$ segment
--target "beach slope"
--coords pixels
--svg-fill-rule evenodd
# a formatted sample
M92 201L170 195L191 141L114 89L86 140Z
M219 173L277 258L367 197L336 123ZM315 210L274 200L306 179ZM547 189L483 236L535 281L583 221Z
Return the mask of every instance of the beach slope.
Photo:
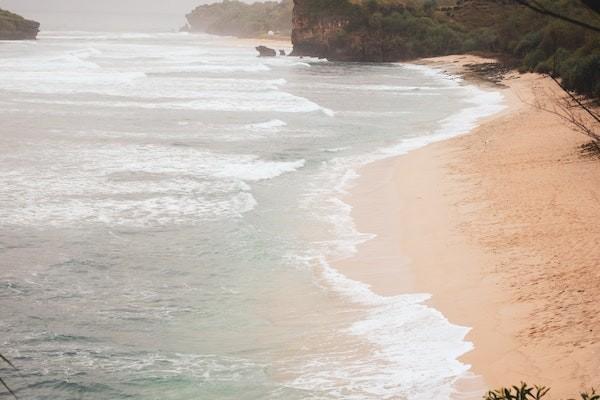
M596 297L600 279L600 158L581 149L589 140L555 115L538 109L540 104L551 105L563 95L554 82L539 75L509 73L497 87L505 96L508 109L484 122L469 134L432 144L403 156L377 162L365 167L346 201L353 207L353 216L360 231L377 234L376 238L361 245L355 257L336 262L335 266L350 277L370 284L376 292L385 295L418 292L432 293L431 305L443 312L452 323L473 327L468 337L476 348L463 358L490 388L526 382L552 387L552 398L573 397L581 390L600 384L600 304ZM453 73L464 71L464 65L479 61L469 56L453 56L426 60L428 64Z

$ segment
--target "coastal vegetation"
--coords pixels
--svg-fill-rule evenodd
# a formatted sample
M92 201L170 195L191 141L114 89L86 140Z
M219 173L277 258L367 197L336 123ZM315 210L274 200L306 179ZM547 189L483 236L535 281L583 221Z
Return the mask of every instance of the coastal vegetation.
M39 31L40 24L34 21L28 20L21 16L13 13L6 10L0 9L0 40L31 40L36 38Z
M348 0L302 0L301 12L304 17L303 26L295 36L300 48L313 47L318 55L347 60L376 61L394 61L461 53L482 53L499 57L508 64L523 71L550 73L561 78L565 88L598 98L600 94L600 33L550 16L540 14L515 2L499 0L458 0L454 3L441 4L434 0L415 1L381 0L352 1ZM539 4L555 13L600 27L600 16L578 0L539 0ZM318 44L317 36L308 32L306 26L328 25L332 28L330 32L319 32L325 40ZM309 46L303 46L302 40L310 42Z
M296 15L293 19L294 2L290 0L259 2L249 4L236 0L225 1L199 6L187 15L190 30L222 35L245 37L259 37L270 31L283 37L292 34L297 55L309 55L351 61L398 61L460 53L481 53L498 57L506 64L521 71L547 73L560 78L565 89L600 99L600 32L567 21L582 21L585 25L600 27L600 16L581 0L540 0L535 3L555 15L565 16L568 20L561 20L548 15L543 15L512 0L303 0L296 2Z
M514 386L500 389L488 392L484 397L484 400L540 400L546 397L550 389L546 387L536 386L532 387L522 382L519 386ZM580 400L600 400L600 394L597 394L593 388L590 392L586 392L580 393ZM572 400L576 399L568 399Z
M293 0L257 2L250 4L235 0L225 0L221 2L199 6L186 16L191 31L202 32L213 34L243 37L258 37L266 34L270 31L278 35L291 35Z

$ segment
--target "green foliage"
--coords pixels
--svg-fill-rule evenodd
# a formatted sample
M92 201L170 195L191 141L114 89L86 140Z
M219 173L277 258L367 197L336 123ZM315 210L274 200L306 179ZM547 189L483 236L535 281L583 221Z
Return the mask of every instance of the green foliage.
M486 400L540 400L544 398L550 390L549 388L537 386L532 387L523 382L518 386L514 386L506 388L503 388L488 392L483 398ZM590 393L585 392L580 394L580 400L600 400L600 395L596 393L593 388ZM576 399L568 399L572 400Z
M538 31L534 31L528 33L520 40L516 46L513 51L514 55L518 57L524 57L530 52L534 50L538 47L542 40L542 32Z
M563 61L558 64L558 72L562 79L565 87L580 92L588 92L600 99L600 48L586 55L584 51L578 51L572 54Z
M465 50L498 53L514 58L521 71L527 71L551 74L561 78L565 87L570 90L596 97L600 95L600 69L599 65L600 45L600 35L567 22L540 15L531 11L517 7L502 20L488 29L496 35L496 40L482 40L481 32L474 32L468 36L475 37L468 43L471 47ZM585 21L596 21L600 26L600 19L584 6L577 2L565 0L539 0L543 5L559 14Z
M519 386L514 386L510 388L503 388L489 392L484 396L484 400L541 400L549 391L549 389L545 387L531 387L524 383Z
M597 97L600 92L600 34L590 31L567 22L538 14L528 9L515 5L497 6L498 13L483 13L464 5L469 17L454 18L436 10L436 0L417 0L401 2L397 0L303 0L303 7L310 17L335 18L344 22L344 34L361 40L344 40L356 47L362 41L362 48L354 57L362 60L377 61L392 61L465 52L481 52L495 54L510 60L521 71L548 73L562 78L564 86L570 90ZM575 0L538 0L544 7L562 15L600 25L600 17ZM378 51L365 52L366 48Z
M305 13L311 17L335 16L339 18L352 17L360 7L347 0L311 0L306 2L303 5ZM366 1L366 9L369 9L369 5L377 1Z
M597 394L593 388L591 393L581 393L580 395L582 400L600 400L600 394Z
M38 24L27 20L21 16L2 9L0 9L0 32L17 32L26 29L30 29L32 26L32 24Z
M0 18L7 20L20 21L24 20L24 18L16 14L10 12L6 10L0 9Z
M202 5L193 10L187 17L192 30L215 34L243 37L254 37L266 34L269 30L282 35L290 35L293 4L292 0L257 2L250 4L235 0L225 0L222 2Z
M497 6L498 13L481 12L464 5L467 15L459 18L450 17L437 9L438 0L304 0L298 5L303 16L316 23L320 21L339 28L328 39L327 47L335 49L336 54L345 54L345 59L367 61L394 61L467 52L490 53L507 59L522 72L548 73L561 78L566 89L600 98L600 34L590 31L567 22L544 16L517 5ZM187 16L192 30L245 37L261 36L270 30L287 36L291 33L292 10L294 5L292 0L257 2L249 4L234 0L224 0L223 2L200 6ZM600 25L600 17L575 0L538 0L544 7L562 15Z
M548 58L547 54L541 49L537 48L532 51L526 54L522 61L522 65L526 71L527 70L531 71L535 70L538 65Z

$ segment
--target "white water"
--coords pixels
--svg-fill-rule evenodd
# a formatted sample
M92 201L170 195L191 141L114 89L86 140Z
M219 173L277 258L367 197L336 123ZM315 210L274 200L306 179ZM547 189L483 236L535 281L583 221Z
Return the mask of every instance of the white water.
M37 43L7 43L0 65L0 117L2 121L0 168L0 246L3 271L0 280L9 355L21 365L26 377L21 389L23 397L65 397L84 394L90 398L181 398L200 393L210 399L278 398L283 399L448 399L453 383L469 370L456 359L472 347L464 338L469 329L452 325L439 312L423 304L428 294L382 297L330 267L326 260L353 255L358 244L374 236L356 231L350 215L351 208L340 200L356 179L360 166L469 131L483 118L503 109L500 94L481 90L430 68L399 64L340 64L289 58L259 59L245 43L211 37L179 34L126 34L55 32L43 34Z

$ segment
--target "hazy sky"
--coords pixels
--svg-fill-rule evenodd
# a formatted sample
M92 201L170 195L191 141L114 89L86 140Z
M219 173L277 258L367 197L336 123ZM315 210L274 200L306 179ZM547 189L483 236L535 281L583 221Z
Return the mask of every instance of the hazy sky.
M53 30L86 30L99 31L108 30L131 31L168 31L177 29L185 23L185 14L199 4L214 2L214 0L0 0L0 8L9 10L37 20L42 23L42 29Z

